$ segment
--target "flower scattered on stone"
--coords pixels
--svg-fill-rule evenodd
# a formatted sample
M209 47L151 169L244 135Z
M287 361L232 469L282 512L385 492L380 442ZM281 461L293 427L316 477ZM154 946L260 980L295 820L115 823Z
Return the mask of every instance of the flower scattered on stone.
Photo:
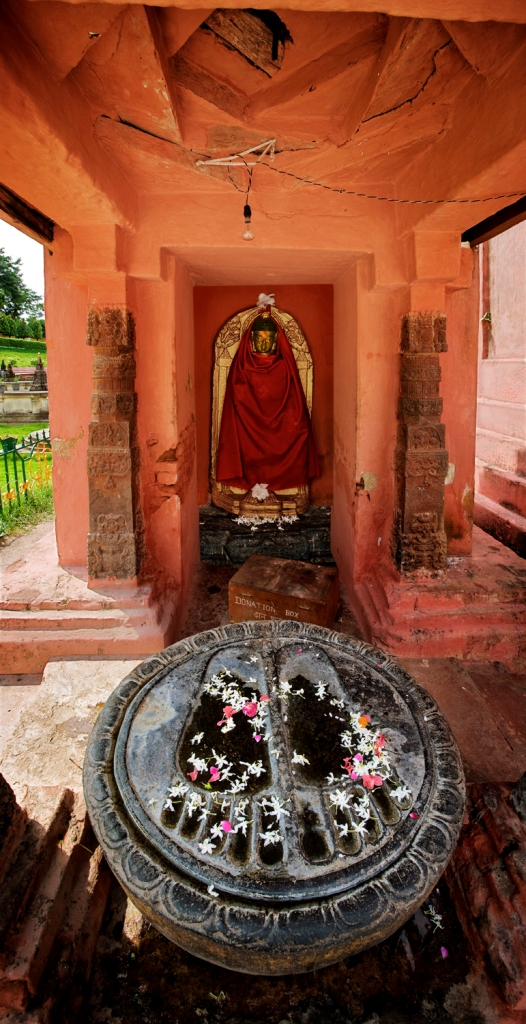
M338 789L331 794L330 799L330 803L338 809L342 810L349 807L349 802L351 798L351 794L342 789Z
M206 805L206 801L205 797L200 794L196 793L191 793L191 794L186 807L187 811L189 817L192 817L194 811L201 808Z
M261 760L251 763L240 761L239 763L247 768L249 775L253 775L259 778L261 774L266 773L266 769L264 768Z
M290 816L290 812L285 807L283 803L275 796L271 796L270 798L265 798L260 802L260 806L268 816L275 816L278 821L279 821L281 817Z
M199 849L202 854L212 854L216 847L208 837L201 842L198 843Z
M277 695L282 701L287 700L290 696L297 695L304 696L304 688L293 690L291 683L287 680L281 680L276 690Z
M429 917L431 921L434 926L434 932L438 928L443 929L442 919L442 915L440 914L431 906L429 909L424 911L424 914Z
M290 524L296 521L298 521L299 517L295 515L293 516L282 516L278 518L258 516L239 516L233 520L237 525L250 526L252 530L256 530L259 525L270 524L277 526L279 528L286 524Z
M392 790L390 796L399 801L404 801L411 798L411 794L408 788L404 785L400 784L397 788Z
M213 884L211 884L207 887L207 891L209 895L213 897L217 897L219 896L219 892L218 891L214 889Z
M314 684L317 698L320 701L324 699L327 695L327 684L321 680Z
M359 712L350 714L351 730L344 730L341 734L341 743L350 753L344 760L342 767L353 781L359 780L365 788L370 790L382 785L384 780L389 777L391 770L390 762L387 751L385 738L379 730L373 730L369 715Z
M277 830L270 830L264 833L259 833L260 838L264 841L264 846L273 845L278 843L282 841L281 833Z
M298 753L294 749L293 756L291 759L291 764L297 764L306 765L310 763L306 756Z
M216 823L216 824L212 826L210 833L211 838L219 839L223 839L224 832L221 824Z
M168 796L173 799L179 799L183 797L189 791L189 787L186 783L180 782L171 787L168 792Z
M196 733L192 739L191 740L191 745L197 745L202 741L204 734L204 732L199 732L201 733Z

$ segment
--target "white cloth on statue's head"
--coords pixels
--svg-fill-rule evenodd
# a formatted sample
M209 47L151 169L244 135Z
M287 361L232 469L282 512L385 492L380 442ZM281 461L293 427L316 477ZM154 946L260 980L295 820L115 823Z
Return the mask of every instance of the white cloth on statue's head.
M260 293L257 300L257 307L275 306L275 297L274 293L267 294L263 293Z

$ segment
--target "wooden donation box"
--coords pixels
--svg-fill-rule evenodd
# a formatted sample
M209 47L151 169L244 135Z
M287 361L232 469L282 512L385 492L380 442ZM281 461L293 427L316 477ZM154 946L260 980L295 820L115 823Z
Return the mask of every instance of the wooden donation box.
M305 562L253 554L229 581L229 613L231 622L280 619L293 620L331 627L334 621L339 601L339 581L337 568L317 565Z

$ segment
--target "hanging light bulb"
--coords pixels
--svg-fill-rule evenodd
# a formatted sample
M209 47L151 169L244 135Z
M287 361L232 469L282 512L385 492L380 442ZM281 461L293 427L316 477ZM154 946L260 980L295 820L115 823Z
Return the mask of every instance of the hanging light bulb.
M251 240L255 237L251 229L251 219L252 213L250 205L247 203L244 207L244 218L246 227L244 232L242 238L246 240Z

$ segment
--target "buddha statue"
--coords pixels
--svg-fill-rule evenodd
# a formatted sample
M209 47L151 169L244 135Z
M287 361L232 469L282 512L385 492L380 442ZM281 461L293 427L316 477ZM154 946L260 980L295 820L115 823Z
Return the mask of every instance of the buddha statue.
M278 328L269 311L265 311L256 318L251 327L250 334L253 351L259 355L270 356L275 354L277 346Z
M216 342L216 361L214 377L212 444L212 502L236 514L271 517L300 514L309 507L309 480L320 474L310 417L312 394L312 360L299 325L289 315L267 305L266 309L257 307L233 318L221 331Z

